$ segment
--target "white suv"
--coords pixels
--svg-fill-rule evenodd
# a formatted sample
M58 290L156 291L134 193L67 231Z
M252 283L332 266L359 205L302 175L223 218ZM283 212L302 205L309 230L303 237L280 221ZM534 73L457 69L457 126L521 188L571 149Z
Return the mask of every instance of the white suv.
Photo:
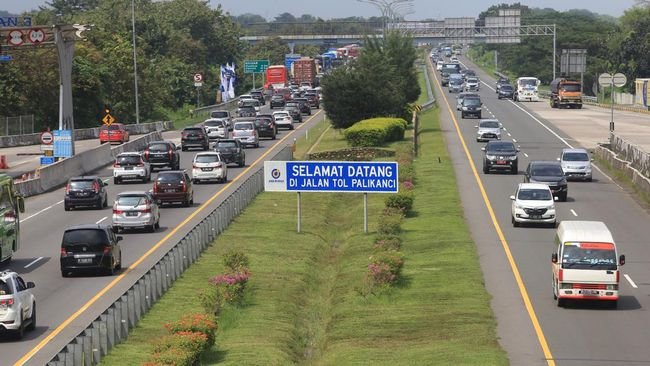
M33 282L26 282L15 272L8 270L0 273L0 331L13 331L19 339L23 337L25 330L34 330L36 326L36 309L35 298L31 291L35 286Z
M151 178L151 167L149 162L143 160L140 153L136 152L124 152L116 155L116 160L113 166L113 176L114 184L118 184L127 179L141 180L143 182L148 182Z
M562 149L562 154L558 159L561 163L562 169L567 179L575 179L579 180L592 181L592 170L591 161L593 160L586 149L567 149Z
M195 155L192 165L192 179L194 183L199 183L200 181L217 180L222 183L227 182L227 165L223 160L218 152L202 152Z
M537 223L546 224L555 228L556 220L556 215L554 201L554 197L548 185L541 183L520 183L514 195L509 197L512 201L511 211L512 225L516 227L523 223Z
M283 127L285 127L291 130L295 129L294 128L293 123L293 119L289 113L285 111L275 111L277 112L273 112L273 116L275 123L278 128Z

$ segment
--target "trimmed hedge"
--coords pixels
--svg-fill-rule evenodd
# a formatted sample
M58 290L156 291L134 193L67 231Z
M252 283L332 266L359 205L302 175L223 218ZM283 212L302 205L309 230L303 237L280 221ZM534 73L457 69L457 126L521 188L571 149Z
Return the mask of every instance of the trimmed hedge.
M383 117L379 118L368 119L360 121L345 130L344 135L349 144L354 147L361 147L380 146L391 141L398 141L404 139L404 133L407 127L407 123L404 119L398 118L387 118Z
M366 161L373 160L377 158L391 157L395 157L395 151L393 150L370 147L365 147L361 148L357 147L343 149L330 151L325 151L308 154L307 159L308 160L356 161Z

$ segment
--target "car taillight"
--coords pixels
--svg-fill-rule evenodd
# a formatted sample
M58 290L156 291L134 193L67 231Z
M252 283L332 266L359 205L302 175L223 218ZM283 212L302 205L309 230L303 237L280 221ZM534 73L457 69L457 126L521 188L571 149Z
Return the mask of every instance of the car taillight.
M93 183L93 189L95 193L99 193L99 185L96 181L94 182Z
M194 162L192 165L193 168L199 168Z
M110 254L111 250L111 246L104 246L103 249L103 254L105 255Z
M113 214L123 214L124 212L123 210L113 209Z
M153 190L154 194L158 192L158 183L154 183Z
M217 162L219 163L216 163L216 167L221 168L222 167L222 163L221 162Z
M113 165L114 168L119 168L120 166L121 165L117 162L116 161Z
M6 307L10 307L13 306L14 302L14 300L12 299L2 299L4 300L0 300L0 306Z
M170 148L169 152L169 156L170 160L173 160L173 152Z
M69 194L70 192L70 184L66 185L66 194Z
M142 210L140 210L140 212L145 213L151 213L151 208L148 207Z
M181 182L181 188L182 192L186 192L187 190L187 186L185 181L181 181L180 184Z
M63 257L67 257L67 253L65 248L60 248L60 256Z

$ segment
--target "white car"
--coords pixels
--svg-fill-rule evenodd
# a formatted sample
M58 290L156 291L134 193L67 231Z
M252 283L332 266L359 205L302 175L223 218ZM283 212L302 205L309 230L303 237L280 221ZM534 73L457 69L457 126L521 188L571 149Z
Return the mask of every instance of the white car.
M30 290L35 287L34 282L25 282L17 273L10 270L0 272L0 330L14 332L17 338L22 338L25 330L34 330L36 326L36 302L35 297Z
M223 139L229 139L229 131L227 121L223 119L212 118L204 121L203 124L204 129L210 140Z
M227 164L222 159L218 152L200 152L195 155L192 165L192 179L194 183L210 180L217 180L222 183L227 182Z
M289 113L285 111L275 111L277 112L273 112L273 116L275 123L278 128L283 127L285 127L291 130L295 129L294 128L293 123L293 119Z
M436 66L436 70L438 71L442 70L443 64L444 66L444 62L443 60L439 60L438 62L437 60Z
M511 212L512 225L516 227L524 223L537 223L544 224L555 227L556 223L556 215L554 197L548 185L540 183L520 183L514 195L509 197L512 201Z
M478 128L477 133L476 141L478 142L492 140L501 140L501 134L502 124L498 120L494 119L484 119L479 121L479 124L474 128Z
M232 133L232 138L239 140L243 146L250 146L259 147L259 136L258 131L255 125L254 121L244 121L240 122L235 122Z
M117 155L115 162L113 165L113 178L114 184L119 184L126 180L139 180L143 182L149 182L151 178L151 167L149 162L143 160L141 154L137 152L124 152Z
M259 113L262 105L261 104L259 100L255 99L242 99L244 100L240 100L239 107L252 106L256 110L254 111Z
M558 159L561 163L562 168L568 181L570 179L592 181L592 170L591 161L593 160L586 149L567 149L562 150L561 156Z
M250 94L244 94L239 96L238 107L242 106L243 101L246 100L250 99L254 99L252 95Z
M465 81L465 85L464 87L465 91L479 91L480 89L480 82L478 78L476 77L467 77Z
M143 191L126 191L116 195L113 206L112 223L113 229L119 233L124 229L143 228L149 232L153 232L160 227L160 211L158 201L154 198L152 193Z

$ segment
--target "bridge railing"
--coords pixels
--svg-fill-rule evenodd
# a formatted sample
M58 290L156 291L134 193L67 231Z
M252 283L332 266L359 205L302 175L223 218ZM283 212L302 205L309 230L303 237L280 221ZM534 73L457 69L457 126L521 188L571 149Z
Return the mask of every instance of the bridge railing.
M365 22L353 21L355 22L337 21L322 21L318 22L279 22L257 23L246 24L242 29L245 36L274 35L335 35L358 34L381 34L383 25L380 21Z

